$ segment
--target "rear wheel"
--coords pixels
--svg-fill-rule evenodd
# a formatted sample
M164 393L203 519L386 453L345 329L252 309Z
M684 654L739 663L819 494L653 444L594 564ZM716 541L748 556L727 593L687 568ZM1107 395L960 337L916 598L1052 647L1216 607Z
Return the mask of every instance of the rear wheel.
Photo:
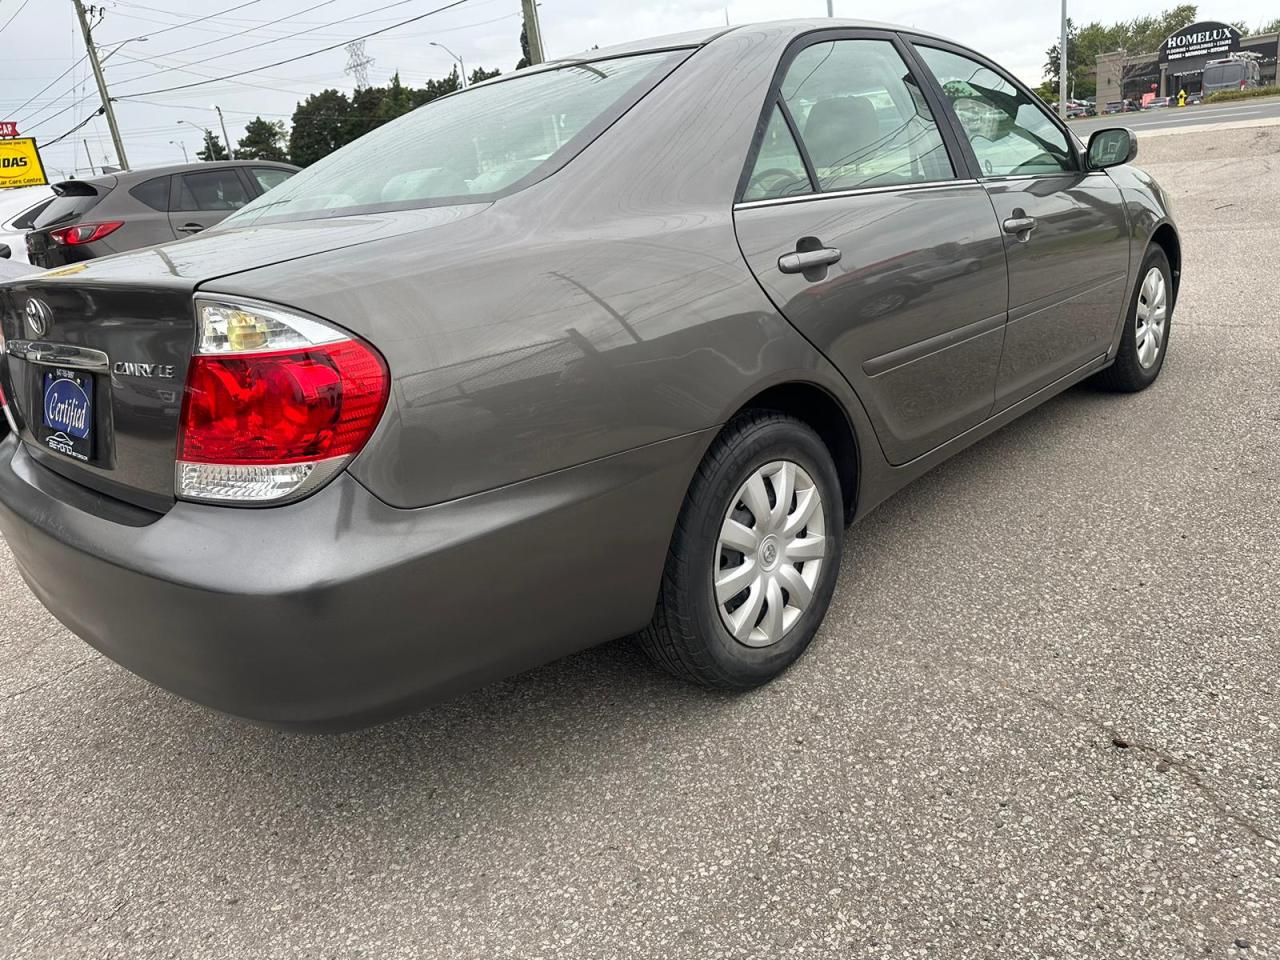
M844 528L843 507L838 476L830 453L816 433L804 423L778 411L751 411L734 419L715 441L699 467L680 513L669 551L654 619L638 639L654 662L682 678L717 689L746 689L769 681L793 663L810 644L828 608L839 568Z
M1120 392L1136 392L1144 389L1154 382L1162 368L1168 346L1173 308L1173 293L1171 269L1164 250L1152 244L1146 255L1139 273L1139 282L1132 299L1122 334L1119 348L1114 364L1097 375L1095 381L1100 387Z

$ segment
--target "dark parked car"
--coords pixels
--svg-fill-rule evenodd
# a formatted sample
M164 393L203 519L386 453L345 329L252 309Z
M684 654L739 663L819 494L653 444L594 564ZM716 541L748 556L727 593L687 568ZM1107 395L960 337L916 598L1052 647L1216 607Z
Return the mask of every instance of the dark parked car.
M41 213L25 237L31 264L50 268L171 241L207 229L296 173L299 168L288 164L265 161L230 161L133 170L82 180L70 180L52 185L57 196Z
M1161 372L1179 280L1181 249L1161 188L1134 166L1135 137L1123 128L1095 132L1087 149L1012 75L973 51L915 31L813 19L683 35L536 66L434 101L325 158L202 236L0 285L7 350L0 376L20 435L0 443L0 528L32 590L70 629L133 671L199 702L274 725L339 728L369 722L611 638L635 633L655 662L711 688L744 689L771 680L802 654L821 624L836 583L847 526L933 466L1086 377L1117 391L1143 390Z

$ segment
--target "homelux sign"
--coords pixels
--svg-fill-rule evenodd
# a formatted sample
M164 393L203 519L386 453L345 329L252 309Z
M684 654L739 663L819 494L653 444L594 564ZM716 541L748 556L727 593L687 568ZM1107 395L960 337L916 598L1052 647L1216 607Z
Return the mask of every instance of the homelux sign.
M1196 57L1214 56L1240 50L1241 33L1230 24L1215 22L1199 22L1186 27L1170 35L1160 48L1159 57L1162 63Z

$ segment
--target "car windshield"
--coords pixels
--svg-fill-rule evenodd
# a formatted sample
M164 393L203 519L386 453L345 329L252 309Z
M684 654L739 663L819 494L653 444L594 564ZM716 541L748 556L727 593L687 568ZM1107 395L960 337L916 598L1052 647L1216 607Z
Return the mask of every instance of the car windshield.
M261 220L307 219L490 200L542 179L570 159L688 55L688 50L667 51L586 62L577 62L472 88L431 102L332 153L224 221L228 228Z

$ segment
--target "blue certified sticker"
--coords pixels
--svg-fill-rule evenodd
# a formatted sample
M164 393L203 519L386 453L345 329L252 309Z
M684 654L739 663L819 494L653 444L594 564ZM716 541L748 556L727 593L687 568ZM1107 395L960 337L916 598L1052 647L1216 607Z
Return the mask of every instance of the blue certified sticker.
M83 387L73 379L59 378L46 385L44 402L45 423L51 428L65 433L74 438L83 439L88 438L91 428L91 405L89 397Z

